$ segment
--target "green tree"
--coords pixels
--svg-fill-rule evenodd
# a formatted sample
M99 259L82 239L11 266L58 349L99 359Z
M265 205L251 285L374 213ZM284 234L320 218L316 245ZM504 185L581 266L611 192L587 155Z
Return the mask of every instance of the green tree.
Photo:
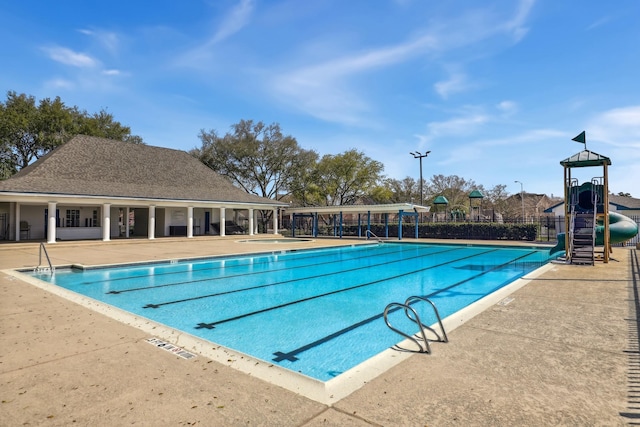
M372 188L369 195L371 199L371 203L376 204L385 204L398 202L394 198L394 192L388 187L384 184L382 185L378 185Z
M485 209L492 209L493 212L502 214L506 212L508 208L508 200L509 194L506 190L507 186L502 184L498 184L493 187L485 192L484 193L485 197L485 201L484 205Z
M195 148L189 152L218 173L227 177L235 184L249 193L272 199L279 199L291 193L293 182L306 175L317 159L317 153L300 148L295 138L282 134L279 124L275 123L267 126L262 122L255 123L251 120L241 120L238 124L232 125L232 132L220 137L215 130L206 131L201 130L199 137L202 142L201 148Z
M0 104L0 179L7 178L54 148L64 143L77 134L90 135L139 143L143 143L142 138L132 135L129 127L124 126L114 120L112 115L103 110L96 114L90 115L86 112L82 112L76 107L67 107L58 96L54 99L46 98L37 103L35 97L24 94L18 94L14 91L9 91L5 102Z
M393 179L385 179L383 185L390 191L392 195L389 199L389 203L408 203L412 201L420 201L419 182L413 178L408 176L401 180Z
M383 164L368 157L354 148L341 154L323 156L316 168L315 175L319 188L319 193L325 205L329 206L352 205L360 198L371 194L371 189L376 187L382 178Z
M432 198L442 195L446 197L449 202L448 209L457 209L463 212L469 213L469 194L474 190L479 190L484 194L486 191L482 185L478 185L472 180L467 180L456 175L447 176L441 174L432 176L429 182L428 191Z
M302 149L291 135L284 136L277 122L267 126L262 122L255 123L251 120L243 120L232 126L232 131L221 138L215 130L206 131L201 130L199 137L202 143L200 148L195 148L189 152L219 174L226 176L236 185L249 193L272 199L280 200L295 193L301 195L300 188L310 181L310 173L318 157L317 152ZM265 227L272 215L272 211L262 211L260 216Z
M2 165L0 178L4 179L14 174L22 167L27 165L39 152L43 151L38 139L38 111L34 97L23 94L18 95L14 92L9 92L5 103L0 104L0 159Z
M104 109L98 112L90 115L85 112L81 113L77 119L77 125L76 134L95 136L135 143L144 143L141 137L136 135L131 135L131 130L129 126L124 126L115 120L113 114L109 113Z

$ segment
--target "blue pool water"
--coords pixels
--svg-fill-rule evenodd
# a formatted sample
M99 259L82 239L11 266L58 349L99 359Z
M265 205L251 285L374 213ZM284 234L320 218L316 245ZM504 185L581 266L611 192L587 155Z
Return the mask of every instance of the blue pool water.
M548 250L535 248L388 243L311 250L302 250L174 262L91 269L57 269L54 275L33 273L35 277L207 340L323 381L328 380L402 341L402 337L388 329L382 317L386 305L392 302L403 302L410 296L424 296L434 301L443 319L548 262ZM399 312L389 315L393 324L411 333L418 332ZM415 306L424 323L433 324L435 319L424 303Z

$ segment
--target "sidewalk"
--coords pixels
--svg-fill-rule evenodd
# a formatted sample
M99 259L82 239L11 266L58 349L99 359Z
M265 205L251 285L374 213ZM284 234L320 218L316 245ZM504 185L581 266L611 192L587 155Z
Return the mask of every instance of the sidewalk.
M640 271L638 250L615 247L611 263L588 266L556 265L509 297L514 299L505 305L495 305L449 333L449 344L434 344L433 355L414 355L335 404L328 407L200 356L188 361L145 343L149 335L0 272L0 425L100 425L305 426L340 426L405 425L409 426L626 425L640 421L638 372L640 368L637 307L639 303ZM46 246L53 264L103 264L277 250L301 246L305 243L237 243L238 238L141 240L104 242L66 242ZM38 243L0 244L0 269L34 267L38 261ZM312 245L354 244L350 241L317 240Z

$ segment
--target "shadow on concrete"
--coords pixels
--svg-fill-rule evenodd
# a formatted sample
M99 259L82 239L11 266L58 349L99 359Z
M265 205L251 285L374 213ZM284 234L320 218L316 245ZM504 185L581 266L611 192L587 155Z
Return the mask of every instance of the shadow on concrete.
M628 347L625 351L628 359L627 388L627 411L621 412L620 415L628 420L628 425L640 425L640 288L640 263L637 250L629 251L631 271L630 308L629 312L630 317L626 319L629 322L628 327Z

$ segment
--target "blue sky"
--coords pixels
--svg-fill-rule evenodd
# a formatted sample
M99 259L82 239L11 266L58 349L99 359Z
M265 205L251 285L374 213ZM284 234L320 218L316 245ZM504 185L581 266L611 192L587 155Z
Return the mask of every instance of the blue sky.
M127 1L91 2L76 0L56 1L0 1L1 89L17 91L40 98L60 96L67 105L75 105L91 113L106 109L148 144L186 150L200 146L199 130L215 129L222 135L241 119L277 123L304 148L335 155L353 147L385 165L384 173L391 178L419 177L419 162L408 153L432 151L422 164L425 178L438 174L461 176L489 188L504 183L510 193L520 192L520 180L527 192L562 195L563 170L559 162L584 148L570 139L586 129L587 149L611 157L610 190L640 196L640 7L638 0L601 1L523 0L482 1L384 0L293 0ZM602 174L601 167L573 170L581 181Z

